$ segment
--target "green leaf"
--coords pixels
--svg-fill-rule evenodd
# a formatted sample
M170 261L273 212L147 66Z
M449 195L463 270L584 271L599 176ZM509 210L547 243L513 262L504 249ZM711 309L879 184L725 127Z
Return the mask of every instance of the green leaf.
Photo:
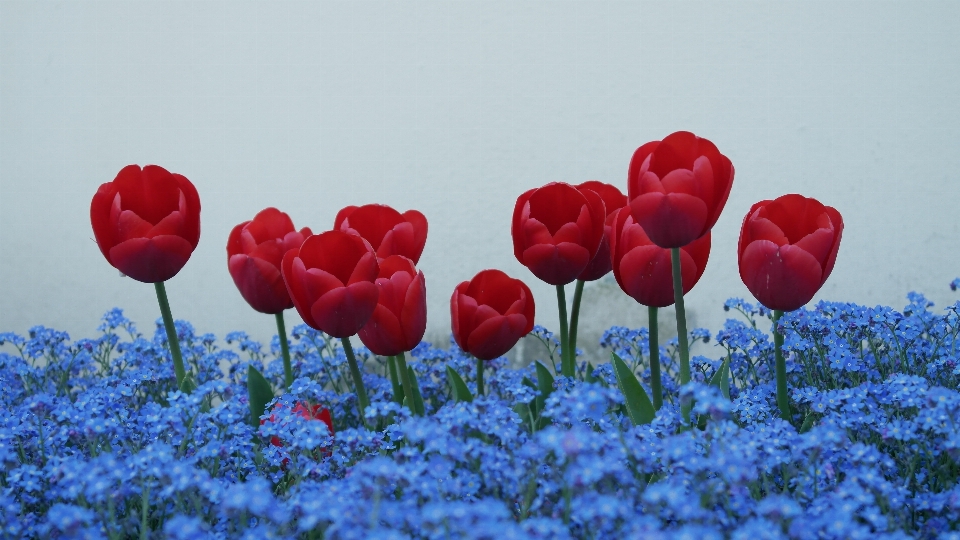
M730 357L728 356L711 378L709 384L720 389L723 395L728 399L730 399L729 381L729 367Z
M404 393L403 388L398 376L396 361L395 356L388 356L388 363L389 373L393 389L395 401L399 404L403 405Z
M547 425L547 418L542 415L545 405L546 400L552 392L555 379L546 367L541 362L537 361L535 365L537 376L537 388L541 394L533 401L535 414L538 416L537 429L541 429Z
M458 373L449 366L447 366L446 369L448 378L453 394L454 399L458 402L462 401L469 402L473 402L473 397L466 384Z
M593 376L593 372L596 368L588 361L585 376L585 381L589 383L595 383L600 380Z
M628 415L635 425L649 424L655 417L655 411L649 397L631 370L626 364L616 353L612 353L612 361L618 385L625 398L625 403Z
M255 428L259 426L260 418L264 413L266 405L275 397L274 392L270 384L256 368L252 365L248 365L247 388L248 386L248 399L251 415L250 422Z
M408 372L412 388L411 388L413 396L409 401L413 407L411 410L415 412L416 415L420 416L424 416L425 412L424 404L416 375L412 367L408 366Z

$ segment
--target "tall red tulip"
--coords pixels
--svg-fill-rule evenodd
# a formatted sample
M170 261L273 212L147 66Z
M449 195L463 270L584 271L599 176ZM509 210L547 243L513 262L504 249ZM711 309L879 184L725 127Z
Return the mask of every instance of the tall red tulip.
M760 303L772 310L793 311L810 301L829 276L835 264L843 228L841 213L831 207L822 205L819 201L796 194L788 194L773 200L767 200L755 203L745 217L742 225L738 248L740 276L743 282Z
M639 303L647 306L658 307L666 307L674 304L671 254L669 249L662 248L653 244L641 226L634 219L628 206L615 213L611 246L614 276L621 289ZM683 294L689 292L702 276L708 260L711 246L711 235L709 231L703 236L680 248Z
M426 294L425 279L422 271L418 271L411 260L398 254L381 259L376 284L379 289L379 297L377 305L370 319L359 331L359 337L366 347L375 354L383 356L393 356L413 349L422 340L426 326Z
M339 231L328 231L306 239L300 247L286 252L282 262L282 274L289 294L298 312L307 324L334 337L344 338L354 335L369 319L377 305L379 293L375 281L379 272L379 268L376 256L359 236Z
M300 247L306 237L312 234L310 228L304 228L297 232L288 214L271 207L263 210L256 215L253 220L244 222L234 227L227 241L228 267L235 284L243 297L253 309L265 314L276 314L294 306L287 290L281 272L281 265L285 252Z
M517 199L512 219L512 235L515 254L518 261L529 269L538 278L552 285L563 285L571 282L584 271L597 252L603 237L606 214L603 201L595 191L588 189L581 189L565 183L551 183L539 188L532 189L524 193Z
M97 244L107 261L125 275L144 283L159 283L174 277L187 262L198 244L200 233L200 200L195 186L184 176L171 173L157 165L148 165L143 168L137 165L130 165L123 168L112 182L101 185L91 202L90 216Z
M661 141L648 142L636 150L631 161L628 174L628 196L635 221L641 225L653 243L664 248L679 248L706 234L715 224L727 200L734 177L734 168L729 159L718 151L714 144L689 132L680 131L667 136Z
M530 332L534 326L535 307L533 295L528 287L520 280L511 278L501 271L492 269L479 272L472 280L463 282L456 287L451 298L451 321L454 338L461 348L481 360L490 360L503 355L513 347L519 339Z
M402 213L386 205L370 204L358 207L350 206L341 209L335 218L334 229L359 235L371 245L378 258L382 259L392 255L401 255L410 259L417 265L426 243L428 228L427 218L420 211L412 210Z
M612 232L613 220L617 211L627 203L627 199L619 189L612 185L596 181L587 181L575 187L580 190L588 189L597 193L604 202L606 214L604 225L604 233L597 251L590 263L576 278L583 281L596 281L611 271L612 267L610 245L610 236Z

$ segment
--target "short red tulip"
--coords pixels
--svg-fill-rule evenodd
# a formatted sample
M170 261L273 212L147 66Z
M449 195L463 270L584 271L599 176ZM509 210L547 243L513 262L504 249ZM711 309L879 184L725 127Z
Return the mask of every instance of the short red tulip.
M652 243L642 227L636 223L628 206L617 212L615 216L612 247L614 275L621 289L640 304L655 307L666 307L674 304L671 252ZM711 233L706 234L689 244L680 248L681 268L681 281L684 294L688 293L698 281L704 272L709 256L711 245Z
M391 255L401 255L410 259L417 265L426 243L428 228L426 217L418 211L410 210L402 214L389 206L377 204L371 204L359 207L349 206L341 209L335 218L334 229L359 235L371 245L378 258L385 258Z
M297 402L293 410L294 413L299 415L306 420L318 420L323 422L327 427L331 438L335 433L330 412L327 408L323 407L319 404L314 404L308 408L303 402ZM276 435L270 437L270 444L276 447L283 447L283 443ZM269 418L260 420L260 425L264 425L267 422L275 422L276 418L273 413ZM324 448L322 454L329 457L332 453L330 448ZM289 459L285 458L281 461L281 466L285 468L289 464ZM282 404L277 403L273 409L281 408Z
M289 294L298 312L306 324L331 336L341 338L352 336L367 322L377 305L379 293L375 280L379 272L377 257L366 242L359 236L340 231L330 231L308 237L299 248L287 251L282 262L282 274Z
M573 281L585 270L597 252L604 234L605 208L600 195L589 189L581 189L565 183L552 183L527 191L517 199L512 219L512 235L515 254L518 261L529 269L535 276L551 285L564 285Z
M383 356L393 356L411 350L422 341L426 326L426 296L425 279L422 271L418 271L411 259L398 255L393 255L379 261L380 270L376 282L379 292L378 303L370 319L358 332L359 337L366 347L375 354Z
M200 201L195 186L184 176L171 173L157 165L147 165L142 169L137 165L129 165L121 170L113 181L101 185L92 200L90 215L96 241L107 261L125 275L145 283L163 282L175 276L187 262L198 244L200 233Z
M627 203L627 199L619 189L612 185L596 181L589 181L576 186L579 190L588 189L594 191L602 198L607 213L604 225L604 233L596 254L586 268L576 279L584 281L596 281L611 271L612 267L611 263L610 236L612 232L613 220L617 211Z
M743 282L760 303L772 310L793 311L809 302L829 276L835 264L843 228L842 218L838 211L813 199L790 193L772 201L767 200L756 203L744 218L738 248L740 276Z
M451 298L451 318L453 335L458 345L465 351L482 360L490 360L501 356L511 349L519 339L530 332L534 326L535 307L533 295L528 287L520 280L511 278L499 270L483 270L472 279L457 286Z
M228 257L228 269L240 293L253 309L266 314L276 314L294 306L287 291L280 269L284 254L289 250L300 247L304 240L312 234L308 227L297 232L289 216L273 207L262 210L252 220L236 225L231 232L226 246Z
M669 135L661 141L648 142L636 150L631 161L628 174L628 197L635 220L642 226L653 243L664 248L677 248L688 244L710 231L716 222L727 200L734 177L734 168L729 159L720 153L714 144L689 132L680 131Z

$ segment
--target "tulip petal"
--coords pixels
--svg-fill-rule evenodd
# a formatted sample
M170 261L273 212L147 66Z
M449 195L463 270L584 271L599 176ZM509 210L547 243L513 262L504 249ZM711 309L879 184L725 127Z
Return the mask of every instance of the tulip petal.
M645 232L653 243L664 248L682 247L703 235L707 216L707 208L703 201L696 197L680 193L661 194L657 193L646 193L631 201L631 210L635 221L642 226Z
M818 262L822 268L824 268L833 248L835 236L831 225L830 229L824 228L820 228L804 237L793 245L798 248L802 249L812 255Z
M143 219L134 212L129 210L124 210L119 213L116 223L116 237L119 242L140 238L149 238L148 233L152 228L152 224Z
M234 282L243 297L252 308L262 313L271 314L279 313L294 306L278 267L264 260L243 254L237 254L228 259L228 268Z
M754 296L766 307L773 310L792 311L801 307L811 299L822 284L822 272L819 262L811 255L802 249L789 245L779 246L767 240L759 240L749 244L740 258L740 267L741 279Z
M336 288L320 296L311 306L310 313L318 328L333 337L342 338L348 337L357 333L369 319L377 305L378 290L375 284L371 282L358 282L345 287Z
M692 170L694 161L701 155L698 148L698 137L691 132L679 131L669 135L662 140L653 153L649 170L653 172L662 178L671 171L678 169L685 169Z
M400 322L404 338L404 349L409 350L416 346L423 338L425 332L427 319L427 311L425 277L420 271L406 289L406 294L400 314Z
M636 150L633 155L628 170L628 175L627 182L628 188L627 201L631 200L641 194L639 182L643 173L642 168L650 154L659 146L660 141L651 141L643 145ZM618 206L623 207L626 203ZM647 163L647 169L650 164Z
M400 323L396 315L382 304L378 304L367 322L357 333L362 343L375 354L383 356L392 356L404 351L404 339Z
M110 249L108 260L122 273L138 281L146 283L153 283L165 281L175 276L189 259L193 251L193 247L183 238L176 236L165 235L152 238L136 238L119 243Z
M576 222L581 213L582 209L587 202L583 194L571 185L564 183L550 183L536 190L529 198L530 210L530 217L539 221L546 226L551 235L555 235L562 226L568 223Z
M749 220L746 225L748 228L748 237L750 241L763 240L771 241L779 246L789 244L789 240L780 228L775 223L768 219L760 217L755 217L759 214L755 214L753 219Z
M527 323L523 315L511 315L509 316L497 316L486 320L471 333L468 339L468 350L480 360L490 360L501 356L511 349L524 334Z
M591 255L586 249L579 245L571 243L562 243L557 245L539 244L530 247L525 250L521 261L535 276L551 285L562 285L572 282L583 270L591 259Z

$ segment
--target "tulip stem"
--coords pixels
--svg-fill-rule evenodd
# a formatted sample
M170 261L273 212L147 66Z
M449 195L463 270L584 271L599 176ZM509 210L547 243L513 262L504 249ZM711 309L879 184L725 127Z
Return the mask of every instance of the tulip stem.
M483 376L484 368L484 361L479 358L476 359L477 373L476 381L477 387L477 392L478 396L484 395L484 374Z
M155 286L162 317L164 324L174 366L177 388L188 393L192 389L183 383L186 378L186 373L184 368L180 346L169 304L168 298L166 292L164 282L156 282Z
M577 279L571 310L568 341L569 339L569 348L574 359L574 369L575 367L578 323L580 307L585 281Z
M574 377L575 367L574 362L570 359L567 314L564 285L556 285L560 323L561 367L561 375L568 377Z
M680 360L680 386L686 385L690 380L690 370L688 340L685 315L682 280L680 247L671 248L672 272L678 336L678 345ZM688 403L681 406L681 411L684 422L689 423L692 404Z
M408 402L411 412L414 416L418 415L417 407L413 404L414 398L413 386L407 366L404 353L402 351L394 357L396 360L402 386L404 391L404 395Z
M778 330L778 322L783 315L783 311L779 310L773 310L773 331L775 355L775 369L777 401L780 411L782 419L788 422L792 421L792 414L790 406L787 386L785 361L782 350L784 340L784 336Z
M275 314L283 362L286 387L289 388L293 382L293 375L288 342L285 327L283 312L282 311Z
M369 401L360 370L351 344L348 337L342 337L341 341L354 382L359 404L361 421L365 424L364 416L365 410L369 404Z
M653 395L653 405L655 410L659 410L662 406L662 393L661 370L659 355L658 324L658 308L653 306L648 306L649 326L649 352L651 375L651 388Z

